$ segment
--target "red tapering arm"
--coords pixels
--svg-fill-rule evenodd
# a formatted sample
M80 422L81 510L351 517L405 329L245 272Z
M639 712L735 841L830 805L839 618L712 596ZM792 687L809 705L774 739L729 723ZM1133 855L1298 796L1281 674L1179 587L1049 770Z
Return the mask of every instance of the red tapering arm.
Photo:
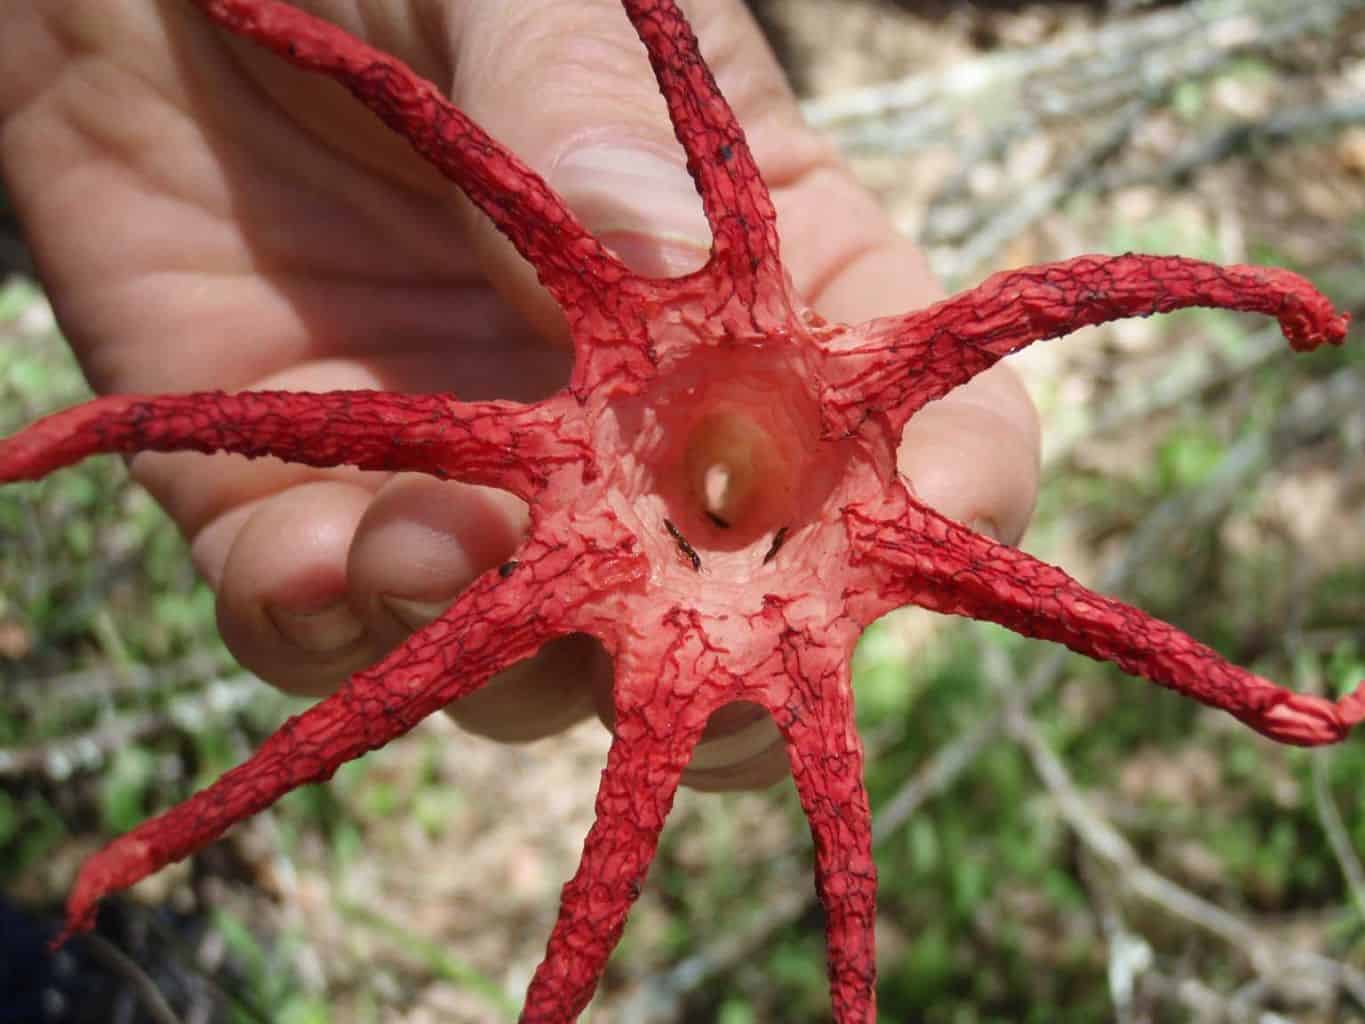
M701 55L696 37L674 0L625 0L626 11L645 45L678 139L688 156L688 168L696 182L713 236L713 276L717 285L733 289L751 304L759 295L782 286L775 210L742 128Z
M502 401L464 403L442 395L409 395L367 391L314 393L252 392L209 392L162 396L106 396L49 416L0 443L0 483L36 479L93 454L184 451L236 453L250 457L273 456L287 461L322 467L348 465L370 470L414 471L502 488L529 499L560 468L577 464L588 477L594 472L580 417L572 400L561 398L528 406Z
M372 667L352 676L337 692L282 725L247 761L223 775L207 788L114 841L85 861L68 901L66 926L56 944L93 925L98 901L217 840L231 826L265 808L296 787L328 779L343 764L406 733L427 716L480 688L492 675L529 656L553 638L590 628L592 603L640 570L638 557L625 548L588 548L560 529L526 540L510 570L494 570L480 576L437 621L412 635L401 647Z
M536 270L542 282L564 308L580 310L608 297L607 291L632 275L581 223L542 178L446 99L439 89L392 56L374 48L328 22L278 0L192 0L208 18L227 31L249 39L303 69L329 76L342 84L456 185L478 206Z
M789 633L783 639L783 663L792 677L792 702L771 709L785 739L795 785L807 818L815 851L816 890L824 910L832 1010L837 1024L869 1024L877 1019L875 938L877 873L872 853L871 811L864 781L862 744L855 727L848 652L840 645L821 647L818 638Z
M1365 684L1337 701L1292 691L1225 661L1218 653L1172 626L1122 602L1094 593L1059 569L1014 548L978 534L905 495L902 504L874 512L855 509L848 511L849 535L856 561L879 579L878 601L883 608L912 604L938 611L997 623L1023 635L1050 640L1232 714L1259 733L1285 744L1313 746L1339 742L1365 717ZM877 608L866 608L864 615L877 615Z
M1008 355L1038 341L1059 337L1085 326L1193 307L1209 307L1260 313L1276 318L1294 350L1303 351L1344 341L1349 320L1303 277L1283 269L1240 265L1224 266L1183 257L1129 254L1118 256L1090 255L993 275L980 285L918 312L872 321L831 341L824 372L829 385L823 400L827 427L836 433L852 433L869 415L882 414L895 434L923 405L942 397Z
M704 717L684 728L660 733L649 722L649 711L626 697L616 702L613 740L596 798L596 819L588 835L577 871L563 889L560 911L543 959L532 980L520 1020L526 1024L565 1024L575 1021L594 993L609 956L617 944L651 862L680 779L703 728ZM617 685L629 694L631 685Z

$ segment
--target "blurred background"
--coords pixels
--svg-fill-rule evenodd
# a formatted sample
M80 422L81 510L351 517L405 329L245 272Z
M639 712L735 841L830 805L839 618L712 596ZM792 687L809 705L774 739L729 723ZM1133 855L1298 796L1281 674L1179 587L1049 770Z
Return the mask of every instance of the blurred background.
M239 827L221 842L107 903L98 932L51 959L38 954L80 860L109 836L172 804L238 761L296 706L233 665L214 633L212 597L190 570L183 542L114 459L98 459L39 484L0 491L0 1022L489 1022L513 1020L588 826L607 737L595 723L530 747L504 748L460 733L442 717ZM859 711L878 835L880 1001L886 1021L1337 1021L1365 1019L1365 742L1314 752L1275 747L1222 716L1087 660L987 627L904 611L869 629L856 658ZM1094 251L1145 250L1288 266L1309 276L1361 323L1365 293L1365 0L1034 3L865 0L754 0L753 7L808 108L954 288L1000 268ZM1017 359L1046 420L1045 485L1026 549L1190 632L1238 663L1300 690L1337 693L1365 675L1365 334L1342 350L1293 359L1272 326L1251 317L1199 311L1085 331ZM813 894L808 837L790 783L761 794L679 797L644 893L585 1022L804 1022L828 1019L821 916ZM0 197L0 433L86 395Z

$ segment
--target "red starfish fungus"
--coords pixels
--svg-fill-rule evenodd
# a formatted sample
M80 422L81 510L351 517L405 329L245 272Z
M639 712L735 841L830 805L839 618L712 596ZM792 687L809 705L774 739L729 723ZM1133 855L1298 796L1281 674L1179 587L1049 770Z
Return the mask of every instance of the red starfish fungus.
M814 839L817 887L826 912L833 1011L839 1021L871 1020L874 1013L874 870L860 744L854 725L848 660L861 630L882 613L906 603L1003 624L1023 634L1050 639L1227 711L1274 740L1307 745L1339 741L1365 714L1365 688L1336 703L1287 691L1236 667L1176 629L1084 588L1060 570L971 531L918 502L896 471L897 442L910 416L1011 352L1088 324L1204 304L1276 316L1295 350L1342 342L1347 324L1307 282L1286 271L1155 256L1088 256L996 275L975 289L921 311L851 327L824 323L795 296L781 266L773 205L741 131L673 0L624 0L625 10L645 44L714 235L709 263L689 276L659 281L635 275L589 233L544 182L398 61L276 0L194 0L211 20L300 66L338 79L459 186L530 262L567 317L577 358L569 386L541 403L461 402L447 395L246 393L102 398L50 417L0 444L0 482L36 478L95 452L222 451L320 465L415 471L504 488L529 503L532 526L513 560L479 578L438 620L318 705L285 723L250 759L189 800L117 839L85 864L69 901L67 933L90 926L99 899L200 848L296 786L329 778L339 765L393 739L553 638L580 631L598 638L615 659L614 737L583 856L528 994L523 1020L572 1021L587 1003L643 880L682 771L711 713L735 700L764 706L779 725Z

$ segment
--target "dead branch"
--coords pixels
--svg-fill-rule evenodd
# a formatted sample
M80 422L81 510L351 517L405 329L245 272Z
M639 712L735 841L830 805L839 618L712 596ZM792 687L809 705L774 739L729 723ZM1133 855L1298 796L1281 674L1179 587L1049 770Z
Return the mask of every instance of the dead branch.
M1296 42L1339 32L1344 18L1365 6L1365 0L1305 0L1291 5L1274 0L1199 0L1184 6L1110 19L1101 26L1048 45L995 53L891 82L817 98L804 105L807 118L853 155L896 156L932 146L952 148L956 168L915 222L900 225L927 247L937 271L950 282L964 278L1063 201L1082 195L1098 195L1139 184L1169 184L1259 145L1280 145L1365 122L1365 104L1355 95L1286 108L1284 99L1264 115L1213 128L1154 158L1129 158L1132 140L1156 117L1168 114L1182 86L1209 80L1241 58L1275 59ZM1061 166L1043 176L1002 174L993 194L975 195L972 181L980 168L1004 164L1012 148L1040 137L1056 140Z
M155 984L139 964L120 950L117 946L94 932L81 936L79 941L107 968L120 976L128 983L149 1019L158 1024L182 1024L180 1017L176 1014Z
M1088 850L1110 867L1120 885L1137 896L1194 927L1214 935L1243 954L1262 979L1283 983L1296 974L1309 974L1332 990L1342 989L1365 1009L1365 971L1314 952L1285 947L1266 938L1258 927L1176 883L1147 866L1122 834L1090 806L1074 783L1067 768L1019 702L1010 700L1006 724L1012 737L1027 751L1035 770L1055 802L1062 817Z
M161 709L133 714L116 712L104 723L84 732L25 747L0 749L0 778L13 778L35 773L54 781L63 781L77 772L96 768L118 749L168 728L176 727L192 731L202 728L206 719L223 717L237 713L262 696L264 684L248 672L211 681L196 691L174 699Z
M19 681L6 688L6 700L31 711L50 704L67 705L77 702L106 699L137 692L166 691L187 681L218 678L234 664L226 651L219 649L200 649L173 661L152 665L134 663L108 664L56 674L37 679Z

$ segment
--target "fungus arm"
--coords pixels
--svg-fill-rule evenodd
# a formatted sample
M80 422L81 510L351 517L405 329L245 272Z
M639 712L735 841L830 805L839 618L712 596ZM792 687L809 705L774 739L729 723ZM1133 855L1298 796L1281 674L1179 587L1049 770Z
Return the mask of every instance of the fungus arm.
M773 204L740 125L700 53L696 38L674 0L626 0L625 9L646 48L678 139L688 158L688 168L696 183L713 236L712 261L702 273L709 276L716 288L733 293L750 309L785 294Z
M827 354L825 408L827 426L841 433L853 433L867 416L881 412L896 435L914 413L1009 355L1036 341L1057 338L1085 326L1199 306L1253 312L1275 317L1293 349L1306 352L1324 343L1341 344L1350 318L1335 312L1329 301L1302 277L1282 269L1241 265L1224 266L1181 257L1127 254L1119 256L1091 255L994 275L978 286L920 311L873 321L839 339Z
M547 946L546 953L531 982L521 1020L541 1024L574 1021L592 997L609 956L616 945L651 862L681 776L704 726L704 714L679 728L660 729L652 722L649 709L620 695L633 689L618 679L613 741L596 798L596 819L586 839L578 870L563 890L559 915Z
M1365 685L1337 701L1291 691L1225 661L1218 653L1179 630L1132 607L1089 590L1063 572L1016 549L981 536L908 497L896 515L882 517L851 508L847 514L855 560L876 575L880 611L907 604L998 623L1022 635L1051 640L1234 715L1257 732L1282 743L1311 746L1340 742L1365 715ZM860 618L880 613L877 608L867 608Z
M794 781L808 821L815 849L816 890L824 909L833 1018L843 1024L876 1020L875 965L876 871L872 854L871 814L863 776L863 750L856 730L847 652L840 647L822 646L811 637L788 632L780 645L787 677L793 682L788 703L770 709L785 739Z
M66 926L56 944L93 925L98 900L190 855L221 836L232 825L264 809L296 787L328 779L343 764L409 731L427 716L480 688L492 675L529 656L547 642L580 628L579 615L596 597L638 571L637 557L619 549L586 551L555 538L530 538L523 546L514 573L485 572L442 615L377 664L351 677L337 692L284 723L247 761L226 773L207 788L110 843L85 861L68 901Z
M253 41L304 70L326 75L341 83L468 196L536 269L542 282L566 311L593 308L621 281L634 275L588 232L545 181L444 97L437 88L395 58L316 17L278 0L193 0L208 18L225 30Z
M501 401L463 403L443 395L410 395L365 391L317 393L252 391L235 393L209 392L162 396L108 396L48 416L8 439L0 439L0 483L36 479L93 454L185 451L237 453L250 457L271 456L313 466L351 465L370 470L413 471L503 488L525 498L533 496L557 468L574 463L590 468L590 452L574 407L566 399L527 406Z

